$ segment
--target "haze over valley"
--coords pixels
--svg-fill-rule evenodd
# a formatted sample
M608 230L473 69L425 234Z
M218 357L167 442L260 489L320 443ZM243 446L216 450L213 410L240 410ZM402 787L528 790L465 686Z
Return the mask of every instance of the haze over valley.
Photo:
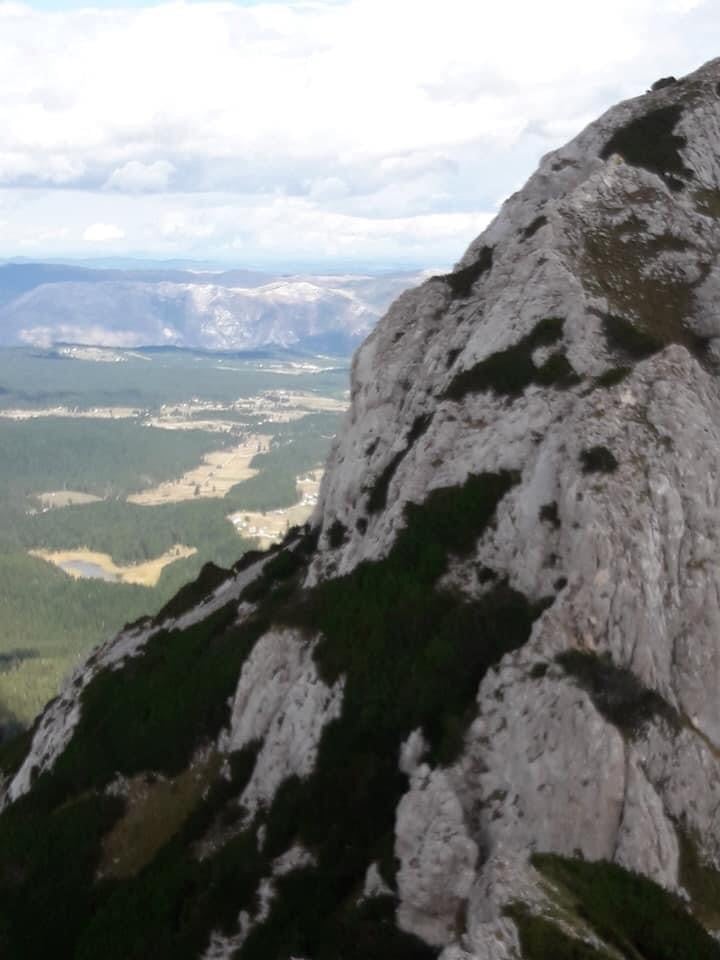
M0 347L0 461L3 465L0 516L0 737L31 721L78 658L129 621L156 612L207 564L231 567L246 550L270 545L284 536L289 527L305 523L315 506L327 450L347 403L348 359L269 348L257 352L212 353L170 348L132 349L66 345L46 350L38 347Z

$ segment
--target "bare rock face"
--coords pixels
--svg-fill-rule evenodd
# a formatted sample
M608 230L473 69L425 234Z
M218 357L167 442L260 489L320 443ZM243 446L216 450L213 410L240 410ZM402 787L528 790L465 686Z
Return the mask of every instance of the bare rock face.
M8 772L1 829L68 816L68 803L91 796L100 823L86 853L92 866L101 857L107 831L142 818L137 809L105 809L111 775L154 769L179 788L191 774L208 779L158 857L123 879L125 886L91 894L94 865L78 881L79 920L64 929L59 955L86 957L113 938L120 958L154 954L172 933L184 956L505 960L576 957L654 960L719 957L720 867L720 186L720 63L717 59L690 76L615 107L543 163L451 272L401 296L354 357L351 410L334 444L313 523L178 620L115 641L122 655L91 664L39 722L25 760ZM129 904L136 888L149 898L163 882L170 891L134 934ZM98 729L109 745L90 773L78 758ZM29 895L21 875L8 870L0 892L12 904ZM100 701L99 684L122 705L123 739ZM164 670L179 688L176 713L165 707ZM146 728L159 749L128 747ZM0 947L14 946L13 927L0 927ZM53 891L52 861L43 881Z

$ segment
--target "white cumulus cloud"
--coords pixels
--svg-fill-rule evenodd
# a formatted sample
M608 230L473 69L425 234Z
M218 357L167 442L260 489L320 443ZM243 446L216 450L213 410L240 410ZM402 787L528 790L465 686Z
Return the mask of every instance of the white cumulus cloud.
M128 251L219 256L241 249L307 257L315 229L303 234L296 211L341 231L333 245L363 257L418 250L420 259L458 259L468 223L486 215L531 172L540 155L577 132L583 124L617 100L643 92L659 76L684 74L718 53L716 0L608 0L594 7L571 0L443 0L443 4L400 0L281 0L277 2L172 2L130 7L88 1L87 9L45 11L0 0L0 194L12 195L17 210L0 240L0 255L11 255L28 237L68 228L64 239L48 240L47 253L79 252L96 243L123 240ZM284 230L271 228L278 206L293 213ZM118 223L126 236L105 237L103 228Z
M128 192L153 192L166 190L168 186L175 169L174 165L167 161L159 160L148 164L133 159L112 171L105 184L107 188Z
M124 239L125 233L120 227L115 224L99 222L91 225L86 228L83 233L83 239L89 243L94 244L100 244Z

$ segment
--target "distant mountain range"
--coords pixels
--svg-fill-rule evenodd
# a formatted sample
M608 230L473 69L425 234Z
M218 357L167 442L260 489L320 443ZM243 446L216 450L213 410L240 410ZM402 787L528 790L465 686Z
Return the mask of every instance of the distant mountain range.
M46 347L59 343L76 343L100 346L129 347L164 345L215 350L254 349L271 345L348 354L365 337L389 305L402 291L424 279L427 273L420 271L379 274L309 275L281 276L249 270L192 270L152 264L122 268L91 268L72 264L11 262L0 265L0 345L28 344Z

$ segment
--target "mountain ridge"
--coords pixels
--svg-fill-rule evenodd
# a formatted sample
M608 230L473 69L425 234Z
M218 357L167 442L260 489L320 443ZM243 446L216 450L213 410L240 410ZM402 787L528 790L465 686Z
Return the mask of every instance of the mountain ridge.
M172 269L107 269L57 264L23 264L0 264L0 343L7 345L26 344L48 347L59 342L130 348L148 344L219 350L250 349L273 345L306 349L331 344L349 354L367 334L392 299L408 285L422 278L422 272L399 272L387 275L278 275L238 269L209 272Z
M309 960L379 957L455 960L678 960L720 957L720 822L719 604L717 479L720 475L720 314L720 60L612 109L542 164L450 272L400 296L354 357L350 412L332 448L313 521L266 554L247 555L224 580L185 589L180 610L129 627L94 653L2 766L5 771L0 839L6 846L0 943L31 956L107 957L302 958Z

